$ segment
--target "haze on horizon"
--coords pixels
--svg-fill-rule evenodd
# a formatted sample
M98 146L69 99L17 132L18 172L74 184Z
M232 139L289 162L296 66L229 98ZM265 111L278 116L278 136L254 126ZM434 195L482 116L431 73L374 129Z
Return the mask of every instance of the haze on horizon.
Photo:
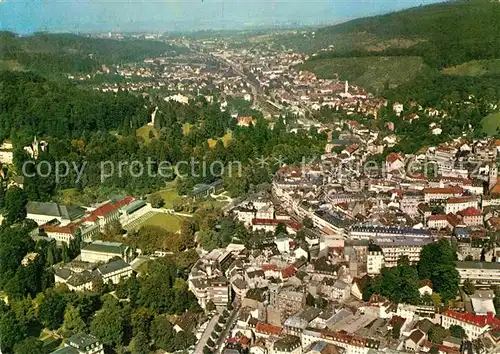
M339 22L354 18L389 12L439 1L433 0L314 0L307 1L289 0L122 0L4 0L0 2L0 29L25 34L39 31L100 32L108 31L119 32L144 31L158 32L169 31L184 31L210 29L237 29L291 25L313 25Z

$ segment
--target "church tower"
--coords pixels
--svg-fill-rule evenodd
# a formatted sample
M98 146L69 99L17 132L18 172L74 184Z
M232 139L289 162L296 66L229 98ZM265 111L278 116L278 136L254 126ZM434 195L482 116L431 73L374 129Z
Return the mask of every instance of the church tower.
M490 164L489 173L489 190L490 190L497 184L498 168L498 167L494 162L491 166Z

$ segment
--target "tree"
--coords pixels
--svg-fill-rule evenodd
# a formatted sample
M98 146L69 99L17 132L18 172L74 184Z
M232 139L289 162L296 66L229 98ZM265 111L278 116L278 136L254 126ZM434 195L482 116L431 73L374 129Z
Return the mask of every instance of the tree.
M150 334L151 324L154 317L154 313L149 309L142 307L140 307L133 312L131 316L131 322L133 331L133 335L137 336L141 332L146 334Z
M439 354L439 347L437 346L432 346L429 351L430 354Z
M65 313L67 301L64 295L52 289L49 289L44 293L41 301L38 307L38 317L42 324L46 327L51 330L56 330L62 325Z
M218 322L214 327L214 331L217 331L215 332L220 333L222 330L222 328Z
M211 354L213 353L211 349L207 346L204 346L203 350L203 354Z
M30 337L25 340L19 343L14 346L14 352L17 354L41 354L45 352L43 342L38 339L33 337Z
M160 195L156 194L152 196L151 195L150 202L153 208L161 208L165 205L165 201L164 200Z
M212 300L209 300L206 305L206 310L209 312L215 311L216 310L216 306Z
M84 331L86 327L85 323L81 317L79 308L75 308L72 304L69 304L66 309L64 314L63 331L65 333L65 337L69 337L80 332Z
M302 223L304 227L309 228L313 228L314 225L312 219L308 217L307 217L303 219Z
M470 279L466 279L464 282L463 287L464 292L468 295L473 295L476 289L474 284Z
M286 227L287 226L283 223L278 223L278 224L275 231L275 236L277 236L281 234L286 234L288 233Z
M446 329L438 325L433 325L429 330L428 334L429 340L433 343L438 344L442 344L443 339L449 335L449 331Z
M143 332L138 332L136 336L131 340L130 346L132 354L148 354L149 352L149 339L147 335Z
M10 225L23 220L26 216L26 207L28 200L25 191L17 186L13 186L7 190L5 195L4 210L5 221Z
M156 347L169 351L174 351L174 343L175 331L172 325L168 319L164 317L158 316L153 320L151 327L151 337L154 341Z
M466 333L463 327L462 327L458 325L452 325L449 327L450 335L456 338L462 339L466 338Z
M309 306L314 307L315 305L315 299L313 295L308 292L306 296L306 305Z
M3 352L10 352L17 343L21 343L28 335L28 329L24 324L20 323L13 312L9 311L0 318L0 345Z
M210 338L207 340L207 346L211 348L214 348L215 344L213 340Z
M91 323L91 333L104 344L112 347L121 344L123 339L125 326L123 313L119 303L114 299L108 299L104 304L101 310L96 313Z
M418 272L420 279L430 279L433 285L433 290L439 293L444 301L449 301L457 296L459 285L459 275L454 263L456 257L455 253L450 244L446 239L442 238L437 242L431 243L423 247L421 252L420 259L418 263Z

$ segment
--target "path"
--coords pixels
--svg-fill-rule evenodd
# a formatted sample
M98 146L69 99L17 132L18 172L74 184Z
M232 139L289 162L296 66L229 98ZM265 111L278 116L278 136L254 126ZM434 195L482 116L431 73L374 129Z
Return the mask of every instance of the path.
M207 342L210 337L213 330L218 321L219 315L217 314L213 316L199 341L198 341L197 345L195 349L195 353L203 353L203 349Z

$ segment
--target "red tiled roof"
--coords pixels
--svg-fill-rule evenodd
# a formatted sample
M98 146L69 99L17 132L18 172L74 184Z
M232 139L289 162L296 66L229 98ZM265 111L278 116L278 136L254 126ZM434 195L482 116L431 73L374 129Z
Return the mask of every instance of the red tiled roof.
M462 188L456 187L448 187L442 188L438 187L432 188L434 187L428 187L423 189L424 194L462 194L463 192Z
M104 217L112 213L117 209L114 205L110 203L106 203L98 208L91 213L98 216Z
M431 288L431 289L433 288L432 283L430 280L425 279L420 282L420 288L425 287L423 286L427 286Z
M441 215L431 215L428 217L428 221L438 221L447 220L447 215L439 214Z
M274 270L274 271L278 270L278 266L274 264L263 264L261 267L263 271L272 270L270 271Z
M296 273L296 268L292 265L291 265L282 269L281 272L282 278L288 278L293 277Z
M481 211L473 207L469 207L465 209L458 212L458 214L464 217L467 216L479 216L481 215Z
M281 327L274 326L266 323L258 323L256 326L255 330L262 333L274 335L280 335L281 331Z
M391 164L397 160L404 161L403 157L400 154L392 152L393 153L388 154L386 161L390 163Z
M449 354L458 354L461 352L455 348L454 348L440 344L438 344L438 346L439 352L443 352Z
M59 226L51 225L45 224L47 225L42 225L41 228L46 232L62 233L69 234L73 235L76 230L76 225L72 224L69 224L65 226Z
M131 203L131 202L135 200L136 199L130 196L128 196L126 197L120 201L115 203L114 206L116 208L120 208Z
M454 197L456 198L451 198L447 200L447 204L453 204L466 203L470 202L474 200L472 197Z
M445 316L450 317L458 320L464 322L475 325L479 327L484 327L488 325L491 326L496 326L494 327L500 326L500 319L497 319L491 312L486 315L474 315L470 313L461 313L453 310L449 310L442 314Z

